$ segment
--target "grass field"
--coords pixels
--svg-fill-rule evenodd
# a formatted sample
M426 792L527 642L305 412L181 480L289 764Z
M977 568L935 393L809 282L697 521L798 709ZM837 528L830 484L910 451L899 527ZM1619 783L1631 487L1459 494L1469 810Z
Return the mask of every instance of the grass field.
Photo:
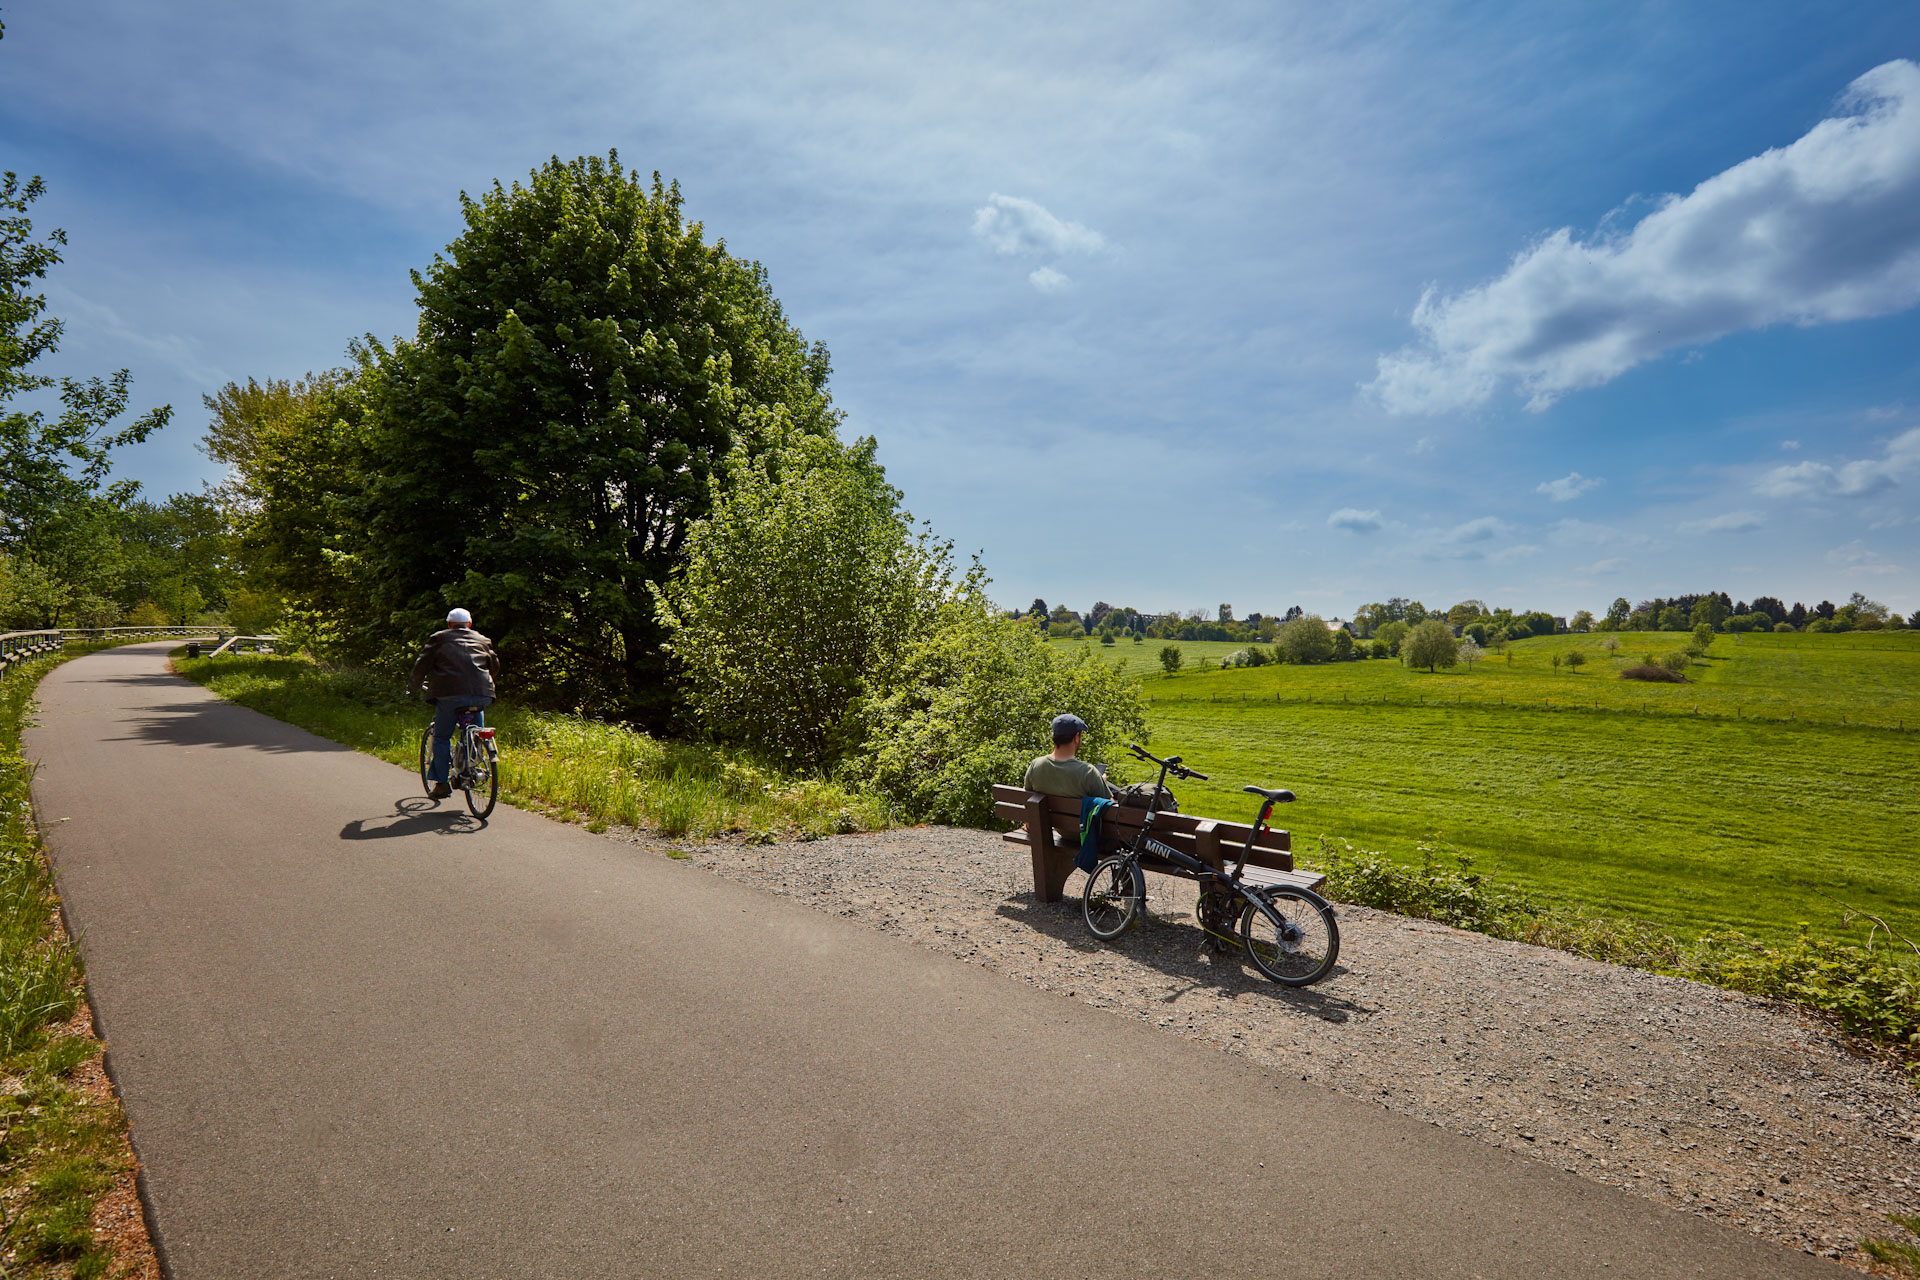
M1241 782L1291 786L1302 797L1283 817L1308 862L1321 835L1342 837L1411 861L1418 841L1436 838L1473 857L1478 867L1579 909L1649 918L1687 936L1729 926L1778 940L1804 922L1822 936L1860 939L1841 927L1842 902L1889 917L1920 935L1920 783L1920 635L1894 634L1720 636L1693 685L1651 686L1616 679L1611 671L1634 658L1606 659L1588 637L1539 638L1512 646L1513 664L1496 655L1472 672L1427 674L1382 661L1143 677L1155 747L1180 753L1216 780L1185 785L1189 809L1233 818L1252 811ZM1554 671L1550 657L1578 645L1593 657L1579 676ZM1668 637L1622 636L1622 654L1666 650Z
M1920 631L1833 635L1773 634L1717 637L1707 656L1687 669L1688 684L1651 684L1617 678L1620 670L1678 646L1677 636L1623 632L1617 657L1608 657L1591 636L1542 637L1516 643L1468 668L1412 671L1398 662L1374 660L1304 666L1279 665L1145 677L1144 689L1152 700L1384 701L1411 704L1478 704L1766 719L1920 730ZM1577 673L1551 662L1578 648L1589 660Z
M1203 660L1216 667L1224 656L1249 647L1241 642L1184 641L1174 642L1146 638L1137 644L1128 639L1117 640L1113 646L1106 646L1091 638L1073 640L1052 639L1049 643L1067 652L1084 651L1099 661L1119 664L1122 670L1130 674L1161 674L1160 650L1170 642L1182 650L1184 671L1195 671Z

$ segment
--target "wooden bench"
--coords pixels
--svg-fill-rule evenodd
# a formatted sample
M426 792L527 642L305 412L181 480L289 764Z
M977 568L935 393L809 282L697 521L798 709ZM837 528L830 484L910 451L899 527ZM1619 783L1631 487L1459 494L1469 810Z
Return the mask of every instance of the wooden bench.
M1060 901L1080 846L1080 800L1029 793L1022 787L994 784L995 815L1020 825L1002 836L1008 842L1030 846L1036 895L1043 903ZM1161 842L1223 870L1237 860L1250 831L1249 825L1185 814L1157 813L1152 834ZM1321 874L1294 871L1289 831L1268 828L1256 834L1243 878L1249 884L1292 884L1318 891L1326 878ZM1132 842L1145 817L1146 810L1116 805L1102 811L1099 841L1102 857ZM1141 860L1142 869L1187 878L1186 870L1156 858L1146 857Z

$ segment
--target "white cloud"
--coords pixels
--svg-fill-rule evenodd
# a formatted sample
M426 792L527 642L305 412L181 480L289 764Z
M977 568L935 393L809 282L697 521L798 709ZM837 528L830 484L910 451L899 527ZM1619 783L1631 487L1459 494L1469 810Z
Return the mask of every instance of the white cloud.
M1603 230L1587 241L1563 227L1518 254L1504 276L1454 296L1427 289L1412 314L1423 342L1378 359L1378 377L1367 387L1391 413L1434 413L1480 405L1510 381L1538 411L1570 391L1599 385L1670 350L1706 343L1733 332L1783 323L1814 325L1890 314L1920 303L1920 64L1896 59L1855 79L1842 102L1850 113L1824 119L1793 144L1757 155L1703 182L1686 196L1671 196L1625 233Z
M1705 519L1681 523L1675 527L1677 531L1684 534L1693 534L1719 532L1748 532L1764 525L1764 518L1758 513L1747 511L1736 511Z
M1414 455L1424 455L1432 453L1436 447L1432 436L1421 436L1409 450Z
M1383 527L1384 522L1378 510L1362 510L1349 507L1334 511L1326 520L1329 527L1356 533L1372 533Z
M1866 548L1861 540L1857 539L1847 544L1828 552L1826 558L1829 563L1841 567L1846 576L1881 576L1903 572L1901 566L1884 561L1878 553Z
M1058 293L1070 288L1073 284L1071 277L1050 266L1042 266L1029 274L1029 280L1035 289L1043 293Z
M1609 575L1618 573L1631 562L1623 557L1609 557L1583 567L1579 572L1596 575Z
M1497 517L1487 516L1474 519L1455 526L1439 535L1439 540L1450 545L1456 545L1486 541L1495 537L1505 529L1505 525Z
M1036 201L997 194L990 196L988 203L975 211L972 227L973 234L1004 256L1046 254L1058 255L1098 253L1107 243L1100 233L1075 222L1062 220Z
M1780 442L1780 448L1784 451L1798 451L1801 447L1799 440L1784 440Z
M1764 496L1780 498L1806 496L1854 497L1869 494L1898 485L1908 476L1920 471L1920 428L1913 428L1893 439L1887 446L1881 458L1853 460L1835 466L1811 461L1770 469L1755 483L1755 490Z
M1554 502L1564 502L1572 500L1604 483L1602 478L1587 478L1575 471L1557 480L1543 482L1536 487L1536 492L1546 495Z

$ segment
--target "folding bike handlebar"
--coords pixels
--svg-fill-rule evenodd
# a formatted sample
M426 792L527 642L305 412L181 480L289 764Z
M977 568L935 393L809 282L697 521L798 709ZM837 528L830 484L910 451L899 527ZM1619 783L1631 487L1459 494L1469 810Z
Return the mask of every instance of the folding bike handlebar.
M1162 766L1166 771L1182 778L1193 778L1201 780L1210 780L1208 776L1183 765L1181 756L1173 756L1163 759L1153 756L1137 744L1129 742L1128 751L1136 757Z

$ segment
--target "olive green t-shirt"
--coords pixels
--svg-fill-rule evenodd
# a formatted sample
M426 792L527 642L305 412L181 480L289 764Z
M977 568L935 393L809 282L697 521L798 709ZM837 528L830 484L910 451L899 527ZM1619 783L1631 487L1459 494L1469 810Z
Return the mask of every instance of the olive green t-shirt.
M1078 759L1059 761L1049 755L1036 758L1027 768L1024 784L1027 791L1072 798L1091 796L1111 798L1112 792L1104 778L1094 766Z

